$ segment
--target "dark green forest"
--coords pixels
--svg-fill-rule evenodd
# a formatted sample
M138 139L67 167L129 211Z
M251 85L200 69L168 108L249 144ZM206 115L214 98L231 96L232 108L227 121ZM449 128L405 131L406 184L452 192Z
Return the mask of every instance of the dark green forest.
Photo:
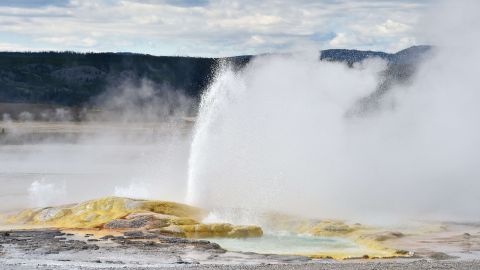
M154 88L181 91L188 96L197 100L210 81L220 61L228 61L240 68L249 62L253 56L242 56L227 58L208 58L157 56L141 54L123 53L87 53L65 52L0 52L0 103L16 103L43 104L74 107L88 105L97 97L109 89L113 89L126 82L136 86L147 80L153 84ZM402 80L410 76L420 55L424 54L431 48L427 46L417 46L392 54L380 52L349 50L325 50L320 53L320 60L344 62L350 66L369 57L379 57L388 61L389 66L385 74L385 80L380 82L379 91L384 91L391 82Z

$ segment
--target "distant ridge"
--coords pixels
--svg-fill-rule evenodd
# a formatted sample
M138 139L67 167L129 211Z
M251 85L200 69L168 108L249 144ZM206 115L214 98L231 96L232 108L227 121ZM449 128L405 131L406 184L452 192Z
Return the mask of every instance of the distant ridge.
M427 45L421 45L419 46L413 46L408 48L392 54L383 52L373 51L350 50L346 49L333 49L325 50L321 51L320 59L323 60L341 62L345 62L351 65L357 62L360 62L368 58L377 57L381 58L388 61L392 63L410 63L418 61L426 52L430 51L432 47Z
M82 106L88 104L94 99L108 89L113 89L126 81L134 85L139 85L145 79L151 82L154 88L181 90L187 95L198 99L214 73L219 60L228 61L241 68L254 57L249 55L223 58L209 58L166 56L157 56L125 52L115 53L38 52L0 52L0 103L29 103L68 106ZM391 81L410 76L418 60L430 50L431 46L414 46L393 54L371 51L336 49L321 51L320 59L326 61L346 62L348 66L371 57L379 57L388 61L389 65Z

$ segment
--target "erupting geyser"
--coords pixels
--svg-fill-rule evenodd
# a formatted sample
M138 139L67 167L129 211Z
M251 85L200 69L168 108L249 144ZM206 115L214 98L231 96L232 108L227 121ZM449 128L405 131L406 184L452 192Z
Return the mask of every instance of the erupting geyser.
M187 202L209 208L222 207L283 211L312 217L321 216L375 221L389 218L415 218L472 219L478 218L480 201L478 194L480 187L480 138L478 74L479 52L474 46L480 39L471 29L450 21L451 39L469 40L468 44L448 43L434 34L438 45L432 55L421 64L411 83L392 87L379 101L379 107L371 113L364 115L352 115L348 113L362 97L370 95L376 88L380 72L387 64L378 59L369 59L350 68L343 64L318 61L318 55L288 55L259 57L239 72L227 66L220 67L216 77L203 97L191 148ZM473 14L465 14L469 18L477 22Z

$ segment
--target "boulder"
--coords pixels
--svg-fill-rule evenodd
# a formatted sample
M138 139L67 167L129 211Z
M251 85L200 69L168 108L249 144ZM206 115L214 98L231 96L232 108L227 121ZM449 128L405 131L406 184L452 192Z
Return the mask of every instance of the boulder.
M131 219L116 219L109 222L103 226L104 228L113 229L136 228L145 228L145 229L165 227L169 225L168 221L163 219L156 219L150 216L138 216L138 217Z

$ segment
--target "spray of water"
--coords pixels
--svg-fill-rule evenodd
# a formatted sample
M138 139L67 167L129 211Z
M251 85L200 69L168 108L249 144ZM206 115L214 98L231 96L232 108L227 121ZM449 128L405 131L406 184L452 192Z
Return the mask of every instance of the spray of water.
M422 64L411 85L393 87L389 93L382 97L380 110L370 115L348 116L348 112L359 99L372 93L375 88L379 72L386 66L380 60L368 60L351 69L339 63L318 62L318 55L267 56L258 58L241 71L235 71L227 66L222 66L202 101L191 148L187 202L210 208L225 207L280 211L312 216L364 219L409 218L478 219L480 199L477 193L480 188L480 137L478 76L477 72L480 59L478 48L480 37L475 25L480 25L477 14L480 4L474 1L461 1L454 4L446 2L425 20L432 30L426 37L436 45L435 55ZM448 39L437 29L450 29Z

